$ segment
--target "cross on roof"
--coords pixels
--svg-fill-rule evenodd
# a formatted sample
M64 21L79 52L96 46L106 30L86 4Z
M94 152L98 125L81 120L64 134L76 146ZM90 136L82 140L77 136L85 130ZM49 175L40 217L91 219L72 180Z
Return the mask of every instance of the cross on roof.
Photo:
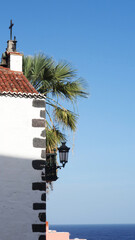
M10 20L10 27L9 25L10 33L10 40L12 40L12 28L14 25L12 22L12 20Z

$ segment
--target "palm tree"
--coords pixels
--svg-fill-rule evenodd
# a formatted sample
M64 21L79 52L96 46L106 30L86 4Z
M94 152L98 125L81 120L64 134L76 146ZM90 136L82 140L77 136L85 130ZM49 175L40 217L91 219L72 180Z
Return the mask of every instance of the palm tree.
M84 82L82 78L77 79L77 75L76 70L72 68L72 66L64 61L57 64L55 62L52 58L47 57L43 54L38 54L33 57L31 56L25 56L23 60L23 70L24 74L38 92L46 96L46 103L48 107L46 109L47 118L46 123L47 152L51 152L55 148L56 148L59 143L66 140L66 136L62 130L66 128L71 130L75 133L78 116L75 111L63 106L63 102L67 106L70 102L70 106L74 109L77 101L77 98L80 97L86 98L88 95Z

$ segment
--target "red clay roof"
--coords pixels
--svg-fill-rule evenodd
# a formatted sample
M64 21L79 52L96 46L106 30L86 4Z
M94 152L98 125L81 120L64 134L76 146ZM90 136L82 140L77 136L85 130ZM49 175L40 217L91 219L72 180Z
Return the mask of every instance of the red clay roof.
M1 66L0 67L0 93L6 93L4 92L11 93L16 93L16 94L20 93L24 94L29 94L40 95L30 83L27 79L23 74L22 72L11 71L9 68L5 68Z

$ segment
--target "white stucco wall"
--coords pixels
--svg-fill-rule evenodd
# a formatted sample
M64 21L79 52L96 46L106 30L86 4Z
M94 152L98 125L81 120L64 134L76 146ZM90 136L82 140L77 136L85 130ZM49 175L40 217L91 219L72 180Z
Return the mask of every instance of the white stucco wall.
M33 138L44 138L40 136L43 128L37 127L32 127L32 118L40 119L40 112L41 108L33 107L32 104L33 99L24 98L20 98L0 96L0 240L8 240L6 239L14 240L37 240L40 233L32 233L32 224L37 223L41 224L38 218L38 212L45 212L42 210L33 210L33 202L41 203L41 191L32 191L32 182L41 182L41 170L34 170L32 166L32 160L41 159L41 148L33 148Z

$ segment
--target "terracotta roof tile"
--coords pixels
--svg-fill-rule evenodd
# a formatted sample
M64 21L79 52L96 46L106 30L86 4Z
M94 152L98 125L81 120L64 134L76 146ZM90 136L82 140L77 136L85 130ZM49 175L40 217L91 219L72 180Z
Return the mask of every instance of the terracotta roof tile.
M5 68L1 66L0 67L0 93L9 93L10 91L11 95L13 93L18 94L22 93L23 94L28 94L40 95L30 83L26 77L24 76L22 72L11 71L9 68Z

